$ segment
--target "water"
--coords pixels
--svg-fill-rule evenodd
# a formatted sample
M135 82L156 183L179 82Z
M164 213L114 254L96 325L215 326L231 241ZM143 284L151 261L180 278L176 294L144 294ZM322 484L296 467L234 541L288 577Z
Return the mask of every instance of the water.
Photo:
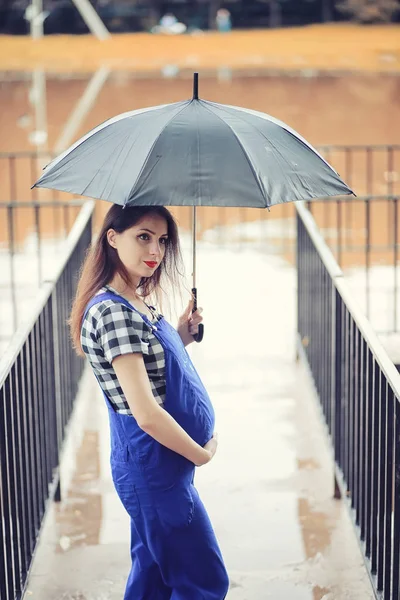
M10 234L7 212L1 205L10 200L27 201L67 200L69 195L45 190L29 190L54 151L68 145L92 128L116 114L142 107L177 101L190 97L192 92L191 72L172 77L148 77L122 72L112 72L102 69L93 76L81 75L45 75L39 71L32 73L0 73L1 131L0 152L39 152L37 158L17 158L11 161L0 155L0 249L6 266ZM400 77L386 75L306 76L293 75L265 76L260 72L235 74L227 69L200 73L200 96L218 102L244 106L269 113L289 124L313 144L389 144L398 142L398 132L400 128ZM269 251L280 252L289 260L293 259L293 237L294 211L292 205L274 207L270 212L251 209L202 209L198 211L199 236L221 245L232 242L239 248L252 240L268 246ZM342 175L348 177L358 195L369 193L387 193L390 178L392 193L400 193L400 152L396 153L389 173L386 158L376 154L371 170L364 153L354 153L348 174L342 152L328 157ZM14 223L15 265L22 264L32 272L38 272L39 267L33 244L28 241L38 237L33 211L21 208L15 211ZM41 211L40 234L47 243L63 238L71 223L66 226L64 213L50 208ZM365 210L362 204L353 202L344 208L348 236L354 239L356 230L363 244L365 239ZM390 224L390 209L384 206L372 215L372 241L388 237L387 228ZM336 227L337 212L334 206L328 209L316 206L315 212L319 224L327 229ZM173 209L182 230L189 231L191 224L191 209ZM109 207L108 203L97 201L95 223L99 224ZM3 288L9 288L10 267L5 266L0 283ZM361 263L362 258L353 252L346 261L354 266ZM34 295L36 288L30 286L29 293ZM25 279L20 272L16 280ZM70 211L70 222L76 213ZM43 265L43 278L48 275ZM231 226L226 234L225 225ZM372 181L373 189L367 189ZM18 289L25 287L22 281Z
M177 101L190 97L192 92L191 73L187 73L176 77L145 77L126 72L112 72L102 69L93 75L46 75L42 73L0 73L1 132L0 152L38 151L42 155L36 160L20 158L12 162L0 157L0 202L17 198L21 200L46 200L54 197L68 199L68 195L47 190L29 190L31 186L52 153L71 143L92 128L116 114L142 107ZM222 70L200 74L200 96L214 101L243 106L267 112L289 124L315 146L323 144L397 144L400 125L400 106L396 99L400 96L400 77L387 75L303 76L296 75L264 76L260 73L236 74ZM369 194L400 193L400 151L395 154L390 173L386 157L380 154L374 155L371 169L363 152L352 154L351 167L346 167L343 153L330 154L328 158L353 187L358 195ZM203 213L199 228L207 229L214 226L221 216L216 209L207 209ZM292 207L274 207L267 220L280 219L293 215ZM232 217L235 221L254 220L254 211L248 214L244 211ZM0 210L0 243L7 239L4 216ZM98 219L102 218L109 205L99 201ZM32 230L32 226L27 226L16 236L23 240ZM181 226L188 228L189 218L182 212ZM358 211L351 225L355 227L360 220ZM47 231L47 218L42 226ZM15 174L14 180L10 174L13 170ZM230 220L234 211L229 210Z
M400 77L385 75L359 75L308 77L291 75L268 77L260 75L234 75L227 79L215 73L200 74L200 97L214 101L247 107L256 110L264 111L284 121L297 130L313 144L379 144L398 143L398 133L400 122L400 107L397 99L400 95ZM47 124L47 150L52 150L60 138L62 129L85 90L90 78L86 76L47 76L45 84L46 105L42 115L35 115L34 94L32 90L32 75L28 73L11 77L0 73L0 101L2 106L0 151L36 150L31 138L36 118L43 117L42 127ZM178 101L192 96L191 74L174 78L150 77L138 77L131 73L116 72L110 74L102 86L90 110L75 133L75 139L96 125L116 114L142 107Z

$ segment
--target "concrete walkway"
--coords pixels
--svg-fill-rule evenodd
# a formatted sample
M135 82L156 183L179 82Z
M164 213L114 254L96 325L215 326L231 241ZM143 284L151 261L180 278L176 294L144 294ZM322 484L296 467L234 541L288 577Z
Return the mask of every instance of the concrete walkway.
M331 457L318 407L305 368L295 362L295 270L278 257L268 255L259 250L226 251L204 244L199 249L198 287L205 318L205 339L192 348L193 359L207 385L215 405L220 443L215 460L197 471L197 486L208 509L223 551L231 579L230 600L370 600L373 596L351 524L342 502L333 500L333 474ZM129 520L113 489L108 464L108 434L107 413L91 373L86 373L71 426L63 463L64 493L62 504L50 506L25 597L41 600L122 600L125 582L129 569Z

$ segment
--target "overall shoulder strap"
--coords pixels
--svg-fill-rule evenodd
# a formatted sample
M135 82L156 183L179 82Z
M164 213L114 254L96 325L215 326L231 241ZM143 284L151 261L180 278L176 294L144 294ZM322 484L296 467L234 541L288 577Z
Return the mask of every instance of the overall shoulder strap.
M84 320L86 316L89 309L96 304L97 304L106 300L112 300L115 302L122 304L138 314L151 329L153 327L151 323L146 316L141 313L123 297L110 291L107 291L100 294L96 295L90 300L85 309L83 320Z
M85 319L87 313L91 307L106 300L112 300L118 302L135 311L135 312L139 312L124 298L112 292L108 291L103 293L96 295L90 300L85 309L84 316Z
M113 293L113 292L108 291L103 293L95 295L89 302L86 306L82 322L84 320L88 312L91 307L102 302L106 300L112 300L118 302L135 311L138 312L126 299ZM104 398L109 409L113 412L115 412L115 409L109 399L101 384L98 376L94 369L93 371L101 390Z

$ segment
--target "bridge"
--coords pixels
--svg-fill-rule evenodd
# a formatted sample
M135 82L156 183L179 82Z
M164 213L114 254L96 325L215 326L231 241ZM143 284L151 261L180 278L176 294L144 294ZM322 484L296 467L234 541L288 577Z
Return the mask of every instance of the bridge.
M205 316L205 340L191 348L192 356L214 400L221 445L212 464L198 470L197 485L208 508L226 560L231 580L230 598L357 599L399 599L400 472L400 376L398 372L399 306L398 277L400 170L400 146L334 146L319 149L360 196L275 207L268 213L251 209L199 209L198 289ZM21 198L18 188L39 169L37 155L0 155L0 170L9 184L0 203L0 222L7 245L0 252L6 283L1 304L0 423L0 592L1 600L72 598L121 599L129 566L129 521L112 488L108 462L107 412L90 372L72 350L66 324L81 262L104 209L102 204L50 195ZM173 209L181 228L185 258L190 260L189 211Z

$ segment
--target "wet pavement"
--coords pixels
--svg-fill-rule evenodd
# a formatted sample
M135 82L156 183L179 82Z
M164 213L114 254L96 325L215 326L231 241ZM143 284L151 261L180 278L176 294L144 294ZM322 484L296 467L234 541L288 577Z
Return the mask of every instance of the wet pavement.
M197 470L197 486L211 516L226 562L231 582L228 598L232 600L370 600L373 595L347 510L340 500L333 500L333 466L324 426L306 369L295 361L295 321L296 289L295 270L281 258L255 249L219 250L211 243L201 243L198 249L198 274L199 304L204 307L205 336L203 342L191 348L193 359L208 388L216 409L219 449L212 463ZM109 450L107 412L91 373L86 372L71 424L62 467L63 483L63 502L50 506L25 597L41 600L121 600L129 567L129 520L113 489L108 463Z

